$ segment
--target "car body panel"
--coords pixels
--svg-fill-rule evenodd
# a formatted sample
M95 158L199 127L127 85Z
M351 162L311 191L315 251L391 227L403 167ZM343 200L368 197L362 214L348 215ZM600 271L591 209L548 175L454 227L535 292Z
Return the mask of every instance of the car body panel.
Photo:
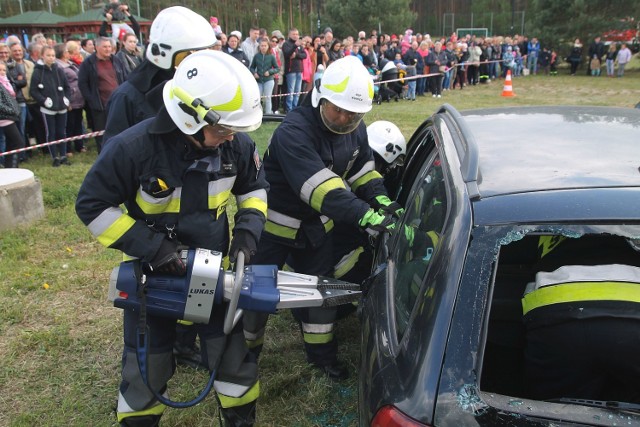
M480 158L480 178L478 182L482 198L498 194L516 193L560 189L638 186L640 181L640 143L635 147L629 147L628 141L639 140L640 130L640 113L637 109L582 107L531 107L527 108L515 108L500 112L494 109L461 113L478 143ZM540 122L550 129L540 130ZM575 151L577 146L581 150L578 156Z
M397 337L393 291L396 265L390 258L398 235L383 238L376 253L376 268L361 306L362 336L359 401L359 424L367 427L379 408L391 404L408 416L426 425L445 426L509 426L640 425L639 416L606 409L529 400L481 391L479 379L492 289L491 280L500 246L522 238L527 233L557 233L572 237L587 233L618 233L627 237L640 237L640 131L640 110L584 107L516 108L463 112L463 124L458 116L445 107L421 125L411 138L402 182L395 193L399 202L407 207L413 198L412 189L429 152L437 149L442 162L449 202L446 224L443 230L438 251L425 275L430 283L423 282L419 293L425 297L414 308L403 336ZM554 132L554 137L542 143L528 123L545 126L545 133ZM571 154L572 146L582 148L579 153L599 159L591 163L577 161ZM428 296L433 303L427 315L420 307ZM622 127L620 139L613 138ZM587 126L590 132L575 130ZM636 149L629 141L639 141Z

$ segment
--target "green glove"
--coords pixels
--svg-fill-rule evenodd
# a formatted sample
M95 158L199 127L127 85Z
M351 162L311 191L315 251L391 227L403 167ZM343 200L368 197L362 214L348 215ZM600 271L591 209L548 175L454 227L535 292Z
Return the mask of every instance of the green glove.
M398 203L389 199L389 197L385 195L380 195L375 197L375 201L377 202L379 210L380 210L385 214L390 214L396 217L396 218L400 218L404 212L404 208Z
M360 220L359 224L366 232L376 237L379 233L390 232L394 230L397 219L390 215L381 214L370 208Z

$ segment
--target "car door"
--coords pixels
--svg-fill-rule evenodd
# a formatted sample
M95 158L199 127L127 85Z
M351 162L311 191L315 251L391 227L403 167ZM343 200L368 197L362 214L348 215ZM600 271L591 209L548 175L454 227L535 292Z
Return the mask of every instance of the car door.
M407 165L397 200L405 206L405 212L394 233L380 245L377 258L378 270L363 306L363 339L360 378L360 407L361 425L367 425L380 408L388 406L426 424L432 419L439 374L454 297L446 288L456 288L457 278L461 269L461 262L451 262L451 255L464 259L464 250L454 249L461 246L457 235L462 230L451 214L459 203L457 195L453 197L454 181L463 186L460 179L451 180L449 168L452 164L459 169L458 161L449 162L450 157L457 158L453 148L445 149L435 128L425 128L420 134L420 141L412 140L411 160Z

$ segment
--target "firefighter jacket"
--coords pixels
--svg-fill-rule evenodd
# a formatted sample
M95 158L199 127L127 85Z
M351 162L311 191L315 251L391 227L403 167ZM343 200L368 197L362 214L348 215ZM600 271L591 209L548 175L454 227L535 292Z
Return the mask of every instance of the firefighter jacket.
M232 141L227 141L215 150L195 150L185 135L180 133L163 107L156 118L148 119L114 137L88 173L80 189L76 204L76 213L103 246L121 250L127 254L148 261L156 254L164 238L175 239L183 245L205 248L227 253L229 240L229 226L226 212L231 194L235 195L238 209L233 230L246 230L259 240L266 216L266 195L268 187L254 142L246 134L237 134Z
M527 285L522 302L524 322L529 329L575 320L593 318L617 318L640 319L638 304L640 300L640 267L621 264L605 264L601 265L565 265L551 272L540 271L536 275L536 280Z
M274 133L264 159L264 168L271 188L268 196L269 212L265 232L282 243L297 247L305 246L305 236L314 247L322 242L336 221L356 226L370 207L369 203L378 195L386 194L381 175L376 171L372 151L369 147L365 124L361 122L356 130L348 134L337 134L330 131L322 122L318 108L314 108L310 105L303 105L290 112Z
M165 70L156 66L150 60L144 60L141 65L137 67L127 76L127 80L121 84L112 92L107 105L107 116L103 139L103 147L107 144L111 137L148 118L154 117L158 114L159 106L163 106L162 91L165 82L173 78L173 70Z

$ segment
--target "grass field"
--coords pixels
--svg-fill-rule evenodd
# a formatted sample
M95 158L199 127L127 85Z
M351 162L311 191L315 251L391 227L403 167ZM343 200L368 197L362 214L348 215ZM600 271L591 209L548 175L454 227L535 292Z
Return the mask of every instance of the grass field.
M0 426L116 426L114 412L118 387L121 344L120 312L106 301L108 275L120 259L120 254L99 245L77 218L73 208L78 189L96 154L92 151L74 156L70 167L52 168L49 157L38 153L23 167L33 170L42 184L46 218L33 225L0 234L0 420ZM289 313L285 312L270 319L261 365L261 396L258 407L258 426L355 426L357 407L358 322L355 316L342 320L338 330L342 357L352 368L351 379L336 385L305 364L300 334ZM419 97L416 102L402 101L375 106L365 119L367 123L382 119L396 122L408 139L421 122L446 102L460 110L504 106L545 105L607 105L631 108L640 101L640 73L629 71L623 79L559 76L555 77L533 76L513 79L514 98L501 97L503 81L443 93L443 98ZM217 426L217 409L213 396L209 396L202 404L186 410L166 410L163 426ZM168 388L174 400L192 399L206 382L206 375L180 368ZM253 135L263 150L274 125L266 125Z

